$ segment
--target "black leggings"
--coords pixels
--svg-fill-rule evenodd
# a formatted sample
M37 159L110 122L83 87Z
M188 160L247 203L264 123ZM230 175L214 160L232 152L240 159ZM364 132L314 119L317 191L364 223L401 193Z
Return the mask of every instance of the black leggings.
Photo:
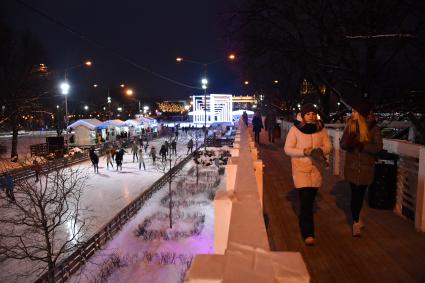
M351 194L351 209L352 219L354 222L358 222L359 218L360 212L362 208L364 197L367 187L367 185L356 185L350 182Z
M302 236L304 239L308 237L314 237L314 224L313 209L316 193L317 195L318 188L309 187L297 188L299 193L300 207L299 224Z

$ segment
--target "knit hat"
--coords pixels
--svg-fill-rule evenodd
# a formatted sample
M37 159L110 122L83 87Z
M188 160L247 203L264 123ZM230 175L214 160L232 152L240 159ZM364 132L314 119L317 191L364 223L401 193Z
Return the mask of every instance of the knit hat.
M373 107L372 106L369 102L365 100L361 100L352 104L352 108L361 115L366 118L367 118Z
M311 103L307 103L303 105L302 104L301 111L301 117L304 117L307 113L311 112L315 112L313 113L317 114L317 110L315 106Z

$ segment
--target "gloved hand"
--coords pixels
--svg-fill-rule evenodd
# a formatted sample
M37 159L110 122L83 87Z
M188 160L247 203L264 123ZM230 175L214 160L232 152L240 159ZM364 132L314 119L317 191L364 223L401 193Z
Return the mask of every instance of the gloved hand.
M322 149L320 148L314 148L311 152L311 157L315 163L316 163L322 166L327 167L329 166L329 164L326 157L325 156Z

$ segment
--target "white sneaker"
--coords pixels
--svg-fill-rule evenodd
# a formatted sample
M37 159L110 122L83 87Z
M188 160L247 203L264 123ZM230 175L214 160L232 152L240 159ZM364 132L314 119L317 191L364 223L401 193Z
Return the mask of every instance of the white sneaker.
M361 234L361 227L362 227L360 223L359 222L355 222L353 223L352 232L352 236L355 237L359 237Z

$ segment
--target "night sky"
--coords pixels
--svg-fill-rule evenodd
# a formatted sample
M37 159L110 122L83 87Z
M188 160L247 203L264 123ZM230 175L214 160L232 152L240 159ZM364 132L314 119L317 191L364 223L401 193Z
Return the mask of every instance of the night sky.
M90 87L95 83L111 88L112 99L122 99L123 95L118 86L121 82L133 88L143 102L185 99L190 95L203 93L203 91L177 85L139 69L113 55L111 50L129 59L134 63L184 84L199 87L203 72L202 66L185 63L177 64L175 58L179 55L192 60L207 62L226 57L229 52L224 39L223 20L223 12L230 9L229 1L198 1L194 0L178 1L136 1L132 0L110 1L91 0L55 1L40 0L34 1L25 0L27 3L84 35L91 40L101 44L100 46L86 41L15 1L7 0L3 2L2 13L7 24L15 30L32 32L42 43L48 58L46 63L58 81L63 75L64 68L82 63L86 59L92 59L95 65L91 69L79 68L71 70L68 76L73 88L69 100L100 104L106 100L106 92ZM241 81L236 63L223 61L208 67L209 92L220 93L242 94Z

